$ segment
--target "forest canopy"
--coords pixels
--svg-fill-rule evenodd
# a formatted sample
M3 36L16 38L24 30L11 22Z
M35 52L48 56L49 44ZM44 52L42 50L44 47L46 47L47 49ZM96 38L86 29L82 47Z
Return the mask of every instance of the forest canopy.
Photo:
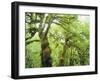
M48 13L39 13L29 12L25 12L25 52L26 50L25 57L25 68L31 68L48 67L53 67L70 66L76 66L89 65L89 54L90 40L89 21L89 15L73 14Z

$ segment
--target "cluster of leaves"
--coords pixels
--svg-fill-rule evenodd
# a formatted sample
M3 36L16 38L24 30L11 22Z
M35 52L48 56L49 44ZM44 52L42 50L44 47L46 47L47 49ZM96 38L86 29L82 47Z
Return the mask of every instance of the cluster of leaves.
M51 50L52 50L51 54L52 60L52 65L55 66L60 66L60 59L62 59L62 57L64 61L63 65L66 66L86 65L90 64L89 63L89 41L89 23L85 21L80 21L79 18L80 15L68 14L57 14L51 13L53 14L37 13L27 12L25 15L26 33L25 39L26 47L26 51L25 62L26 68L41 67L41 54L40 56L41 48L41 38L40 33L43 32L44 32L48 29L47 35L47 36ZM49 30L47 27L48 24L50 26Z

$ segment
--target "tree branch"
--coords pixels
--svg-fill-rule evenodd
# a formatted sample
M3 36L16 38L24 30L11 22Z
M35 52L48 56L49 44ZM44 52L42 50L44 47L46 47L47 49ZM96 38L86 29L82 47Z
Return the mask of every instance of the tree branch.
M26 41L26 45L27 45L33 42L40 42L40 40L32 40L30 41Z
M49 30L52 23L54 19L55 15L50 15L49 17L48 26L44 34L44 39L47 35Z

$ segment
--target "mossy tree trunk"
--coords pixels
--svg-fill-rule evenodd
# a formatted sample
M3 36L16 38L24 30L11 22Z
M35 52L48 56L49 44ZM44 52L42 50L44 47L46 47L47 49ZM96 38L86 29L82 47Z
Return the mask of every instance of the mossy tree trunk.
M41 61L42 67L51 67L52 65L51 52L51 48L50 48L48 39L47 35L48 33L53 20L53 17L50 13L49 15L45 14L44 15L44 16L41 20L39 28L39 35L41 42L41 54L40 52L41 57Z

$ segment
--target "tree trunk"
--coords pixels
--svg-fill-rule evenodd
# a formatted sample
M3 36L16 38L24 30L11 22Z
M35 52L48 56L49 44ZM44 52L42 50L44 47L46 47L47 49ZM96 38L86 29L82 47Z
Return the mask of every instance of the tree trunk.
M41 43L41 59L42 67L52 67L52 62L51 55L51 51L48 40L47 38L46 38L42 40Z
M64 66L64 59L66 51L66 45L63 46L63 51L60 57L59 66Z
M59 64L60 66L64 66L65 65L64 61L66 52L67 46L68 38L65 38L65 42L63 46L63 50L61 54Z
M51 15L47 15L45 14L43 19L41 19L41 22L39 28L39 35L41 42L41 51L40 56L41 54L41 59L42 67L51 67L52 65L51 53L51 49L49 45L49 42L47 36L48 32L50 28L50 26L53 20L53 16ZM46 23L47 25L47 27L46 27ZM45 22L49 22L47 23ZM44 29L46 28L46 30Z

